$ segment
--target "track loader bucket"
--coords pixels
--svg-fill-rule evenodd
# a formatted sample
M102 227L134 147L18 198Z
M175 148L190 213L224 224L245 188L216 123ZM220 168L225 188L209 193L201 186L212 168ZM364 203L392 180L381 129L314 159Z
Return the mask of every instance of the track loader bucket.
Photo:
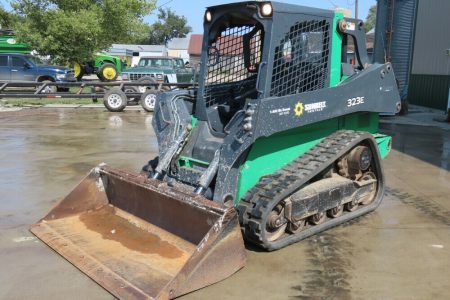
M245 250L235 210L205 199L182 188L170 187L166 184L135 173L126 172L103 165L92 170L71 193L64 198L41 220L30 229L33 233L57 252L115 296L122 299L163 299L174 298L219 281L233 274L245 264Z

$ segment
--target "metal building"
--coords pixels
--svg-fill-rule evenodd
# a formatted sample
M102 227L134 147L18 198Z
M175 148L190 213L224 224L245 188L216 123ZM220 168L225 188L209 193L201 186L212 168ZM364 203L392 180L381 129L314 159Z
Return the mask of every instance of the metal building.
M168 56L181 58L185 61L183 62L188 62L189 60L188 46L189 47L190 38L174 38L168 42L167 47Z
M391 61L398 79L400 91L402 98L413 104L440 109L446 109L449 96L450 78L450 0L378 0L378 4L374 56L374 60L378 62Z
M132 57L131 66L134 66L138 64L140 57L147 56L167 56L167 49L165 45L144 45L124 44L113 44L111 49L108 51L118 51L123 50L132 52Z

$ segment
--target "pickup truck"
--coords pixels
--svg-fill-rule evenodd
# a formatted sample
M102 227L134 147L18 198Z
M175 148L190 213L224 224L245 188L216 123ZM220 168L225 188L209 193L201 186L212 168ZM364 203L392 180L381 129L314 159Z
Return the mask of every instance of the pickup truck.
M44 64L39 58L28 54L12 53L0 53L0 81L31 81L42 82L46 81L53 82L72 82L76 81L73 70L69 68ZM49 89L54 89L47 92L56 92L56 87L49 87Z

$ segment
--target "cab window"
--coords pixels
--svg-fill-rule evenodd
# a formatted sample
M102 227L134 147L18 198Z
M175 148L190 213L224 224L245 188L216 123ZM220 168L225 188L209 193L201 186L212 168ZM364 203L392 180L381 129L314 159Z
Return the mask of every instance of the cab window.
M167 59L161 59L163 60L158 60L157 63L158 66L167 67L171 67L172 65L171 66L171 61Z
M12 67L24 67L25 63L25 60L21 58L17 57L12 57Z
M7 67L8 65L8 56L0 56L0 67Z
M141 59L139 63L139 66L146 67L144 66L155 67L172 67L171 60L165 59L154 58L150 59Z
M178 59L174 60L175 67L178 68L182 68L184 66L183 61L182 59Z

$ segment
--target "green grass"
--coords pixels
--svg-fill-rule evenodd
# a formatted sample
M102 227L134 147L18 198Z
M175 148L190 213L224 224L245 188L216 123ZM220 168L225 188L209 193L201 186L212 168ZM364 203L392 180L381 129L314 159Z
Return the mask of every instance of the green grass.
M45 98L41 99L37 98L10 98L8 99L1 99L0 102L4 105L23 106L30 105L34 105L57 104L94 104L93 100L89 98L85 99L75 98L76 99L61 98L49 99ZM98 99L100 100L96 103L102 103L101 100L103 99Z

